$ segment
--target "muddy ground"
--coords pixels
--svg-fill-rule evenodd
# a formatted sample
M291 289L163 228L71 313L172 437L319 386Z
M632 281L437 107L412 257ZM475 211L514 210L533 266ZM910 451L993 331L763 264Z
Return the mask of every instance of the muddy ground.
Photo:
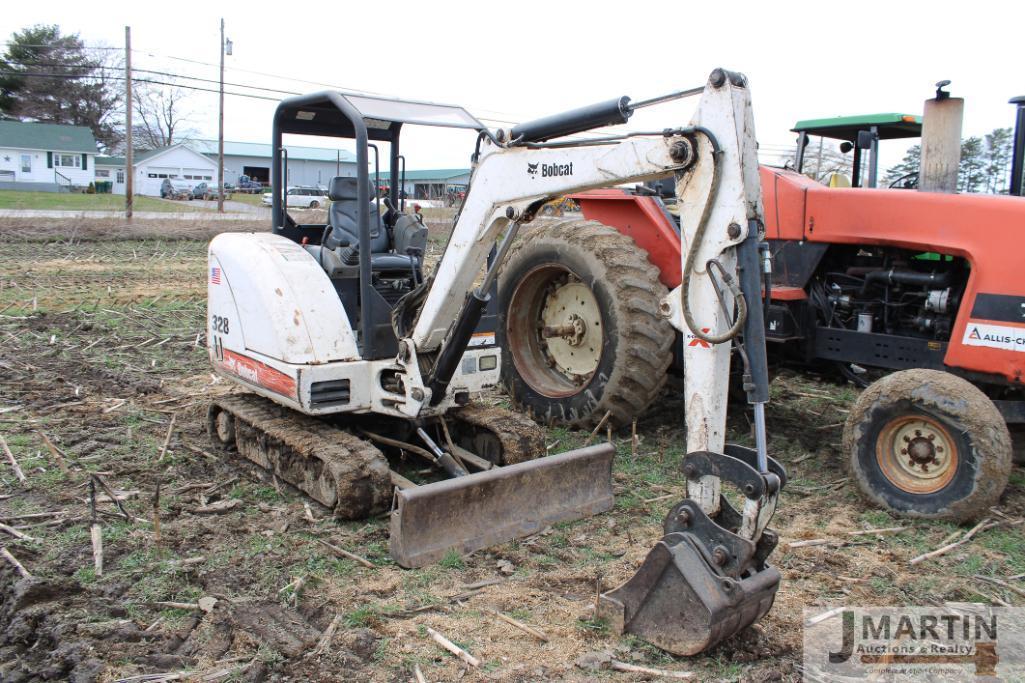
M756 626L697 659L673 658L633 638L616 636L591 612L597 585L609 587L630 576L658 536L662 518L684 490L676 466L682 448L682 405L670 395L639 423L640 453L632 457L629 433L617 434L616 505L613 512L423 569L401 570L388 559L386 518L339 524L292 492L264 479L210 442L203 431L206 399L234 389L209 373L204 345L205 241L213 230L169 223L146 226L7 225L0 228L0 431L27 479L21 483L5 458L0 461L0 521L24 537L3 534L6 549L31 577L22 579L10 561L0 561L0 681L239 680L409 681L417 665L429 681L647 680L644 675L581 667L604 653L631 664L694 673L698 680L800 680L802 608L842 605L925 604L966 600L1023 605L1021 594L974 577L1004 578L1025 572L1021 532L1025 475L1017 468L1000 507L986 514L1001 523L950 554L910 567L909 559L939 546L956 528L951 524L900 521L863 503L848 484L838 454L842 423L857 391L846 385L784 372L775 379L769 412L770 448L792 475L775 522L783 541L773 558L785 577L771 614ZM96 573L90 535L90 475L95 474L122 500L121 511L98 487L97 522L102 530L103 572ZM481 659L480 667L470 667L438 647L427 635L430 626ZM586 435L553 429L546 435L557 451L581 445ZM547 633L545 643L494 617L495 609ZM750 425L739 412L731 421L731 439L750 444ZM335 554L317 541L326 541L369 560L372 568ZM902 531L863 535L850 532L900 526ZM788 547L790 542L822 538L828 544ZM334 621L334 636L321 637Z

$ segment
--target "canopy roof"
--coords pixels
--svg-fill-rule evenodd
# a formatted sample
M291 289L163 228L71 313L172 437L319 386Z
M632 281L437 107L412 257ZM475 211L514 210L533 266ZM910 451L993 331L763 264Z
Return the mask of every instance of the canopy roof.
M276 116L283 132L314 135L328 135L338 137L355 137L351 118L362 118L367 128L369 138L376 140L391 140L394 132L403 124L409 124L483 130L485 126L460 106L325 91L285 99L278 106Z
M854 142L859 130L867 130L872 127L877 127L879 139L891 139L921 137L922 122L920 116L896 113L847 116L798 121L792 130L794 132L805 132L809 134Z

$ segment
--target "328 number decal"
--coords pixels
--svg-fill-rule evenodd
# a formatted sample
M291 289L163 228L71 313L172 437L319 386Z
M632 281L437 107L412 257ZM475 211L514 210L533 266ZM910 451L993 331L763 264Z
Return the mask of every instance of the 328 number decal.
M212 331L218 333L229 334L229 320L227 317L216 315L212 315Z

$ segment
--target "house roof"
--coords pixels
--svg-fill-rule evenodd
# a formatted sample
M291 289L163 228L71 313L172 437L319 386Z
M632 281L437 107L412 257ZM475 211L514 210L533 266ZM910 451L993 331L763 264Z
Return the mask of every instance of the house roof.
M460 169L437 169L415 170L407 170L404 175L407 181L439 180L440 181L470 174L470 168L464 168ZM389 172L381 172L381 179L389 179Z
M289 160L306 160L351 163L355 163L356 159L354 153L344 150L286 145ZM247 142L224 141L224 155L229 156L244 156L270 159L272 155L272 149L270 144ZM218 140L197 139L188 141L188 145L196 151L208 156L216 157L218 153Z
M191 147L186 143L177 143L173 145L135 153L132 164L137 165L143 162L154 158L174 149L181 148L194 155L201 158L206 162L213 163L211 160Z
M125 157L97 156L95 162L96 166L125 166Z
M91 154L97 154L96 141L90 128L82 126L14 121L0 121L0 147L66 152L77 152Z

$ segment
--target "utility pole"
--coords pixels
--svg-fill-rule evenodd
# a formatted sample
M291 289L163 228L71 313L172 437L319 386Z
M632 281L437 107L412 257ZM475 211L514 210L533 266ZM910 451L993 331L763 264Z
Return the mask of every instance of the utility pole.
M217 209L219 213L224 213L224 60L226 47L224 33L224 21L221 17L220 24L220 75L219 98L219 127L218 150L218 204Z
M125 162L126 166L125 189L125 212L126 220L131 221L133 214L134 172L133 159L132 110L133 110L132 91L131 44L130 26L125 26L125 54L126 74L125 78L126 114L126 145Z

